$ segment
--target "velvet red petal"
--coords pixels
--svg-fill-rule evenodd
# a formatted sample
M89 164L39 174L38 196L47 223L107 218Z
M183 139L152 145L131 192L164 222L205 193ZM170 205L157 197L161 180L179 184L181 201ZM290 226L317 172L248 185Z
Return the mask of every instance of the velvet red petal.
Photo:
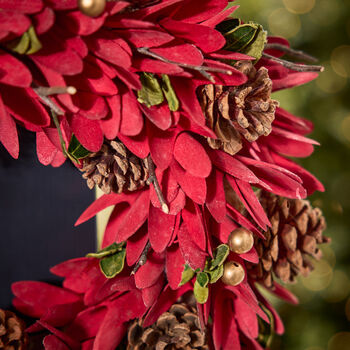
M171 238L174 228L175 220L175 216L173 215L166 214L161 210L150 205L149 211L148 222L148 233L150 242L153 249L157 252L161 252L165 250Z
M91 120L98 120L103 118L107 116L109 110L105 101L104 98L94 93L86 92L79 92L73 96L73 101L75 105L79 108L79 115Z
M45 350L69 350L69 348L64 342L54 335L50 334L50 335L45 336L44 340L43 338L43 343Z
M172 122L172 118L171 113L167 104L163 104L159 106L155 106L147 107L141 104L139 106L148 119L156 126L160 129L162 130L166 130L170 127Z
M214 169L208 179L208 183L210 183L210 186L208 186L207 191L206 205L209 211L214 218L218 222L223 222L226 217L226 202L224 189L223 182L223 173L218 170Z
M147 225L145 224L131 237L127 240L126 251L126 260L128 265L131 266L135 264L138 260L144 249L148 240L147 229Z
M170 287L175 290L179 288L179 285L182 279L182 274L184 269L185 261L182 255L178 244L174 244L167 249L166 256L166 269L167 279Z
M235 315L238 325L242 332L249 338L257 338L259 333L258 321L257 316L254 311L252 311L249 307L248 309L246 305L240 298L236 298L234 301Z
M146 133L142 133L136 136L132 137L125 136L119 133L118 137L130 151L140 158L144 159L145 158L147 157L150 151L148 142L148 138Z
M155 284L149 287L142 289L142 298L144 303L146 307L150 307L155 303L161 292L164 286L165 279L164 274L161 274Z
M100 125L102 130L104 134L107 139L112 140L116 138L118 134L120 128L121 116L121 100L120 95L114 95L116 96L106 97L106 98L109 108L110 111L108 116L100 121Z
M174 145L174 157L187 172L193 176L204 178L208 177L211 171L211 162L209 157L204 149L201 144L187 133L181 133L177 138Z
M120 132L124 135L129 136L133 136L138 135L141 131L143 127L143 120L142 115L139 109L138 103L135 97L132 92L128 92L122 95L122 118L120 128Z
M57 148L53 145L44 132L37 132L36 135L36 148L38 159L43 165L49 165L53 160L58 151Z

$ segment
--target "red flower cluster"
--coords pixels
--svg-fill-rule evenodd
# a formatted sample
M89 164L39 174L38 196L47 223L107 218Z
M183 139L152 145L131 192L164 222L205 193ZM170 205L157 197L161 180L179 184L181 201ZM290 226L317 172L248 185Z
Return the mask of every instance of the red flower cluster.
M260 238L271 224L252 186L289 198L302 198L324 188L311 174L284 156L303 157L310 155L316 142L305 137L312 129L312 124L277 107L271 133L253 142L243 141L243 148L235 156L209 147L207 138L217 139L217 135L208 125L196 94L199 86L206 84L240 86L247 83L248 77L227 62L255 59L242 53L225 50L226 39L215 27L236 9L226 9L227 0L204 0L199 7L195 0L163 0L141 8L133 8L133 1L108 2L105 12L98 18L87 17L78 10L76 1L53 0L25 2L0 0L0 141L15 158L19 154L16 123L37 133L37 151L39 160L46 165L59 166L65 160L67 147L73 133L84 148L91 152L99 151L105 139L119 139L137 157L151 159L156 167L153 175L159 187L152 185L134 192L104 195L90 206L78 220L77 225L91 218L104 208L114 205L104 236L102 249L116 243L125 243L126 265L118 275L108 278L100 271L98 258L75 259L54 267L52 272L65 278L64 289L37 282L19 282L13 286L15 306L22 312L39 319L28 331L49 330L52 334L44 339L45 349L114 349L124 336L129 320L142 317L144 326L150 325L182 295L195 287L195 273L205 270L208 263L215 259L215 248L228 242L230 233L240 227L244 227ZM229 286L219 279L208 286L208 297L197 305L202 327L209 327L214 349L262 349L257 340L259 334L258 319L271 323L260 305L271 312L277 333L283 333L283 326L276 312L255 288L254 282L246 272L243 282L235 286ZM284 52L268 48L255 67L267 67L274 91L306 83L318 75L312 72L296 72L275 61ZM258 263L259 257L254 247L242 254L231 252L224 259L240 264L245 272L245 262ZM145 88L155 94L161 78L168 89L155 104L143 100L139 93ZM291 302L297 302L283 287L275 283L272 292ZM227 198L227 187L235 194L235 200L245 207L245 214ZM269 43L277 43L286 48L290 45L282 38L269 38ZM192 277L182 285L185 267L193 271ZM168 98L169 88L177 96Z

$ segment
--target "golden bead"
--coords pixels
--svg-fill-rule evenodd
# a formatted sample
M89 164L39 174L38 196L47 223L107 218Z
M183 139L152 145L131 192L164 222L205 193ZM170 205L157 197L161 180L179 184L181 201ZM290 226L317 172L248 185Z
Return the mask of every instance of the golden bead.
M81 12L88 16L92 17L96 17L100 15L104 12L106 5L106 0L78 0L78 5Z
M254 238L252 234L249 230L246 229L241 227L236 229L230 233L228 240L228 244L231 251L238 254L243 254L249 252L252 248L254 244Z
M244 280L245 276L245 272L243 266L238 263L234 261L229 261L224 264L224 270L223 275L221 278L222 282L228 285L235 286L239 284Z

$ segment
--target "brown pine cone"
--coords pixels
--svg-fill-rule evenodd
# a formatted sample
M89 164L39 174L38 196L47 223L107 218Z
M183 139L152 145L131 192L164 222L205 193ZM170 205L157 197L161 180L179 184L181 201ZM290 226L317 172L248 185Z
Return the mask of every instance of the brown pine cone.
M292 283L298 275L307 276L314 267L308 257L312 257L318 260L322 257L322 252L318 249L318 244L331 242L329 238L323 236L323 232L326 228L325 219L320 209L312 207L309 201L298 199L290 199L284 198L262 191L260 192L260 200L270 220L272 227L265 233L266 241L259 238L255 238L255 244L260 260L257 265L252 264L248 264L249 276L260 282L269 288L273 286L273 273L285 283Z
M130 326L128 333L128 345L127 350L169 350L182 349L189 350L193 349L208 350L209 348L206 341L206 335L201 332L196 309L194 307L190 307L184 303L179 303L172 306L169 311L162 314L158 319L156 323L149 327L145 328L141 327L141 321L137 320Z
M201 106L206 118L207 125L215 132L217 139L208 138L208 142L211 148L224 150L227 154L234 155L242 148L242 135L247 140L251 142L256 140L261 136L268 136L272 129L271 125L275 117L275 112L278 102L271 99L272 86L272 82L268 75L268 70L262 66L257 72L250 61L240 61L235 64L235 68L247 75L249 79L247 83L240 86L224 86L208 84L198 89L197 93Z
M90 189L94 188L96 184L104 193L108 194L112 192L119 193L127 191L134 191L144 186L149 176L147 160L139 158L130 152L123 143L118 140L113 141L106 141L99 152L90 154L88 157L84 158L81 170L84 173L83 178L87 180L87 184Z
M27 347L28 340L27 336L24 331L25 329L25 323L14 314L13 312L5 310L0 309L0 349L9 350L25 350Z

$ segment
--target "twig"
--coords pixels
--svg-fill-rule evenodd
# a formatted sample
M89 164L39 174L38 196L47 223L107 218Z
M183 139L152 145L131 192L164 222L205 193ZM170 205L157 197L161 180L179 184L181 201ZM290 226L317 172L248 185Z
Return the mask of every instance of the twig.
M161 205L162 211L167 214L169 213L169 208L165 201L164 197L162 192L157 178L155 173L155 169L153 161L150 155L147 157L147 161L150 175L147 181L149 185L150 184L152 183L153 185L158 198Z
M153 52L149 51L149 49L145 47L142 47L137 49L138 52L142 54L147 55L154 58L164 62L177 65L181 67L198 71L201 74L207 79L212 82L215 82L214 78L207 72L214 72L221 73L229 75L232 75L232 71L225 69L213 67L203 66L197 66L178 62L167 59L164 57Z
M63 136L59 121L58 120L57 116L54 110L52 108L51 112L52 118L54 122L56 128L58 132L60 142L63 154L67 157L68 156L68 152L67 151L65 142Z
M264 57L271 60L281 64L283 66L292 70L300 72L321 72L325 71L323 66L315 65L306 65L293 63L273 56L265 53L263 53L263 57Z
M54 102L46 95L42 94L40 88L41 87L33 87L33 91L37 94L40 99L45 105L51 109L51 111L54 111L56 115L64 115L64 111Z
M268 43L270 44L266 44L265 49L275 49L283 52L294 58L309 62L318 62L318 59L300 50L296 50L287 46L281 45L283 44L273 43Z
M147 259L147 255L151 247L150 241L148 241L138 261L134 267L131 273L131 275L135 274L141 266L142 266L146 263Z
M75 87L73 86L68 86L62 87L58 86L54 87L46 87L41 86L34 88L37 94L41 96L48 96L58 94L66 94L74 95L77 91Z

